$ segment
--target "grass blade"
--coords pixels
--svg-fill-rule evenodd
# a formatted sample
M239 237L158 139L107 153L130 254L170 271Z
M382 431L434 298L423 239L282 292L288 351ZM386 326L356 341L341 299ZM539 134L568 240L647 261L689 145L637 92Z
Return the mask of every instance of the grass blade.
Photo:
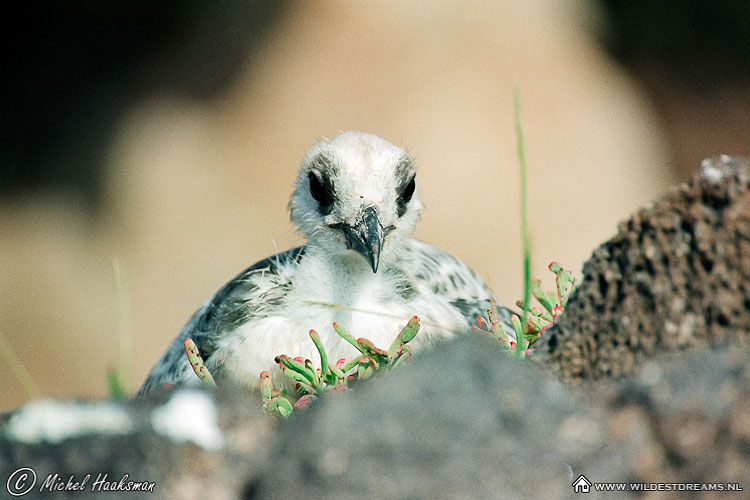
M517 84L514 90L514 106L515 122L517 137L517 150L519 162L520 175L521 225L521 236L523 255L524 289L523 308L521 324L525 324L529 315L529 309L531 294L532 283L531 274L531 245L528 233L527 206L527 183L524 135L522 120L520 91ZM517 338L516 349L517 357L523 357L524 344L523 337Z
M24 364L17 356L11 345L0 330L0 354L3 358L26 392L30 399L37 399L42 397L42 393L34 380L26 368Z

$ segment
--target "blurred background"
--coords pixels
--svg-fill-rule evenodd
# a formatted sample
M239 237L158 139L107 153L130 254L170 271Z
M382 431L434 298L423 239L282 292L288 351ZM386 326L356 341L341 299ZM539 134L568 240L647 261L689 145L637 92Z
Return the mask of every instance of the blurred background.
M133 392L192 313L226 281L259 259L302 242L288 220L287 205L300 160L315 141L348 129L368 130L410 150L418 161L420 191L426 207L416 236L456 254L487 280L503 302L511 305L522 293L517 160L513 113L513 84L521 88L526 137L535 277L546 277L548 261L559 260L577 272L596 246L615 233L617 222L696 170L702 158L719 153L750 155L750 4L743 1L660 0L378 1L267 2L260 0L212 2L78 1L5 16L5 90L0 139L0 348L6 356L0 366L0 412L22 404L30 395L11 367L14 353L44 397L105 397L108 367L124 366L124 384Z

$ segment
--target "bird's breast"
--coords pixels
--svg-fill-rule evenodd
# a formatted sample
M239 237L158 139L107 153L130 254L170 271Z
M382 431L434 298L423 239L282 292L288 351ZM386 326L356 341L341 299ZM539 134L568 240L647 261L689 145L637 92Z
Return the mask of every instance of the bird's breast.
M419 315L423 326L411 345L416 349L453 334L464 320L449 304L427 290L407 296L403 292L403 283L383 269L376 273L358 273L322 266L319 260L298 270L282 304L263 316L257 316L239 327L223 341L221 361L225 366L229 375L238 380L256 380L260 371L275 367L274 358L280 354L311 359L317 365L318 353L308 333L313 328L320 336L332 363L341 358L351 359L360 353L338 335L332 326L335 321L356 338L365 337L381 349L387 349L412 316Z

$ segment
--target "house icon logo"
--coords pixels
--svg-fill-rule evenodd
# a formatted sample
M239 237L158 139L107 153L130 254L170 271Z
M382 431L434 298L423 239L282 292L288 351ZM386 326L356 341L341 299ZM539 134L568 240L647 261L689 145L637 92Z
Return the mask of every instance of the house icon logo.
M572 484L575 493L588 493L592 484L584 475L580 475Z

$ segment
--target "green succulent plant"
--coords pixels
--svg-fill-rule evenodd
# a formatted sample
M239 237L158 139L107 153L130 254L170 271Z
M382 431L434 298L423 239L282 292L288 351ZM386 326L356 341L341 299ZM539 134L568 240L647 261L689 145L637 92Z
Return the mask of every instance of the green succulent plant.
M490 335L508 350L517 351L517 339L522 339L523 343L519 352L523 358L533 351L533 347L544 331L563 313L569 297L577 285L578 281L574 273L565 269L557 262L552 262L548 267L550 271L556 274L556 292L546 292L542 289L541 280L535 280L531 282L530 295L537 299L541 306L528 307L521 299L515 303L520 309L529 311L525 322L516 314L510 315L513 328L513 336L516 340L512 340L503 324L497 319L497 312L493 305L493 309L487 311L487 318L481 317L477 318L477 326L472 326L472 330Z
M310 329L310 337L318 351L320 359L320 368L316 368L311 360L280 355L274 359L284 374L293 380L298 399L292 404L293 397L272 388L269 371L261 372L261 393L264 409L270 414L287 418L296 410L306 407L319 397L332 393L347 391L352 384L390 372L412 356L411 349L407 344L414 339L420 328L418 316L413 316L397 335L387 351L379 348L366 338L355 339L343 326L334 322L333 329L338 335L356 348L362 354L348 361L342 358L335 363L329 363L326 351L317 332Z

